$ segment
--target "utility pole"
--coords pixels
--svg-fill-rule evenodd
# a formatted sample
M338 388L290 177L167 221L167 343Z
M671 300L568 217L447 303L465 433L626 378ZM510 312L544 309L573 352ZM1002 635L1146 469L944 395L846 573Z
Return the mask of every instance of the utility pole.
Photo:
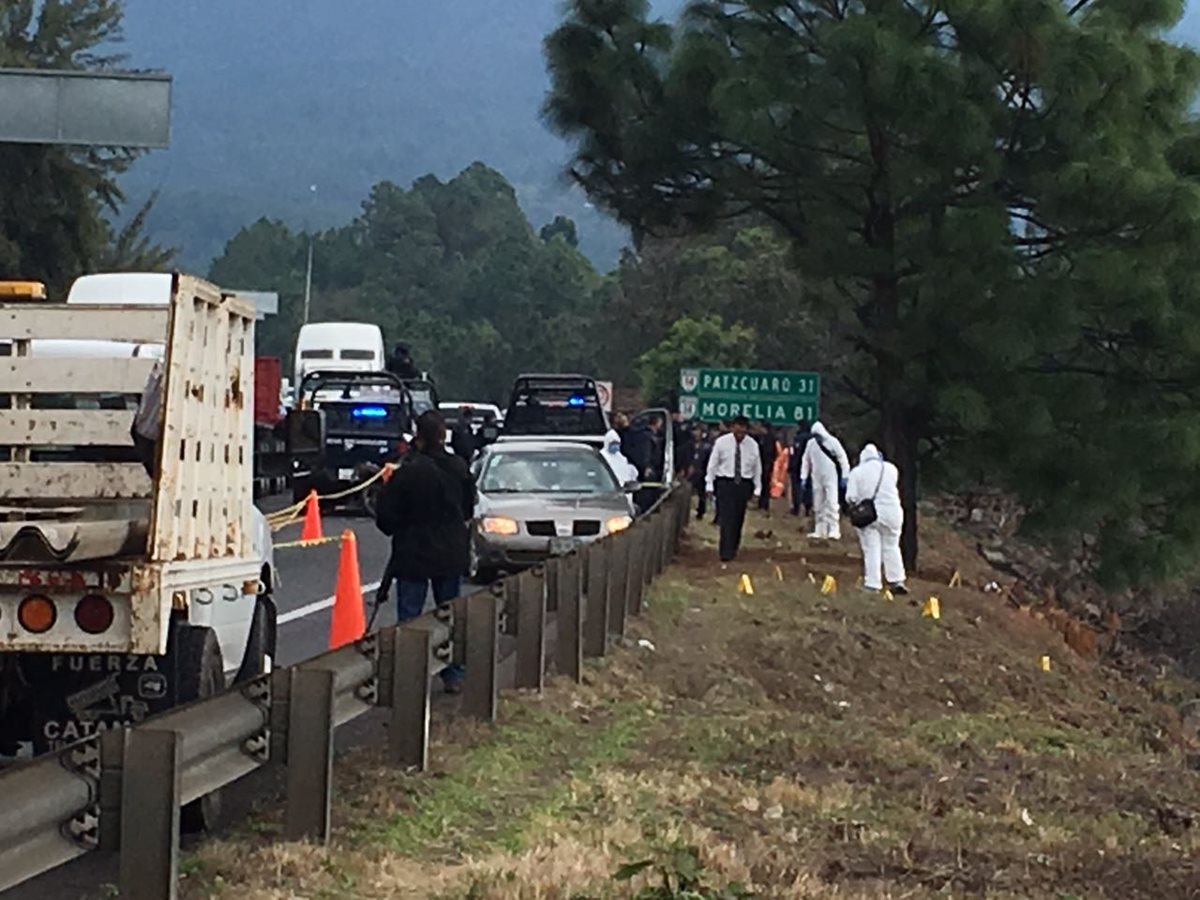
M310 319L312 278L314 250L314 237L312 232L313 222L313 209L315 205L317 190L317 184L312 184L309 189L310 195L308 215L305 228L308 233L308 247L302 324L308 324Z
M314 242L310 234L308 242L308 248L305 287L303 311L303 320L302 324L308 324L310 316L311 291L313 264Z

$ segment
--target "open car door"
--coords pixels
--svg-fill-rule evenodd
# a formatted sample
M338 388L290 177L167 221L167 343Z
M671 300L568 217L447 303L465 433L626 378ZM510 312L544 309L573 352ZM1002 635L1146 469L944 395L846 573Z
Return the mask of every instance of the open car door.
M629 459L638 468L642 480L647 486L635 494L635 503L640 513L646 511L669 487L673 479L675 450L671 414L666 408L653 408L642 411L631 419L630 431L638 435L634 449L637 459ZM655 437L650 425L654 419L662 423Z

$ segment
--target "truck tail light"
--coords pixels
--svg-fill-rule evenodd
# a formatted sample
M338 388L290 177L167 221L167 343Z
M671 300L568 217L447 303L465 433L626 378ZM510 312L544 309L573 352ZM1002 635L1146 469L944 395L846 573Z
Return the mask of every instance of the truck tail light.
M80 629L89 634L98 634L102 633L110 628L114 619L114 610L110 601L103 596L92 594L84 597L77 603L74 615L76 623Z
M53 602L45 596L39 595L32 595L25 598L21 603L18 609L18 620L22 627L27 631L34 634L42 634L50 630L55 624L57 617L57 611Z

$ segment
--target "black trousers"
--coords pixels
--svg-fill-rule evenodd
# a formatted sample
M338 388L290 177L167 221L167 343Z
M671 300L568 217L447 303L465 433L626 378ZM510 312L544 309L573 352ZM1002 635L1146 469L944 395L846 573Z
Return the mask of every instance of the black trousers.
M715 480L714 489L719 515L719 553L721 561L728 562L736 556L740 546L747 505L753 494L753 481L747 479L738 484L731 478L719 478Z

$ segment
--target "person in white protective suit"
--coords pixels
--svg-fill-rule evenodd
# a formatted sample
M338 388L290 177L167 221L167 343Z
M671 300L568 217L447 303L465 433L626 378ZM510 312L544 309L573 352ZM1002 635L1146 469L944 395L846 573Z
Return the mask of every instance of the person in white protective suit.
M637 468L621 453L621 440L619 434L614 430L609 429L605 437L605 444L602 455L615 475L619 483L623 485L629 482L639 480L639 474Z
M900 547L904 516L899 490L899 472L895 465L884 460L883 455L874 444L867 444L861 452L858 465L850 473L846 490L847 506L866 500L873 500L876 513L875 522L857 529L864 559L864 589L870 592L881 592L885 581L894 594L907 594L905 569Z
M801 463L800 474L802 489L806 489L808 480L812 478L812 489L815 526L810 538L840 540L840 489L844 488L850 468L849 458L841 442L828 431L821 422L815 422L811 430L811 437L805 448Z

